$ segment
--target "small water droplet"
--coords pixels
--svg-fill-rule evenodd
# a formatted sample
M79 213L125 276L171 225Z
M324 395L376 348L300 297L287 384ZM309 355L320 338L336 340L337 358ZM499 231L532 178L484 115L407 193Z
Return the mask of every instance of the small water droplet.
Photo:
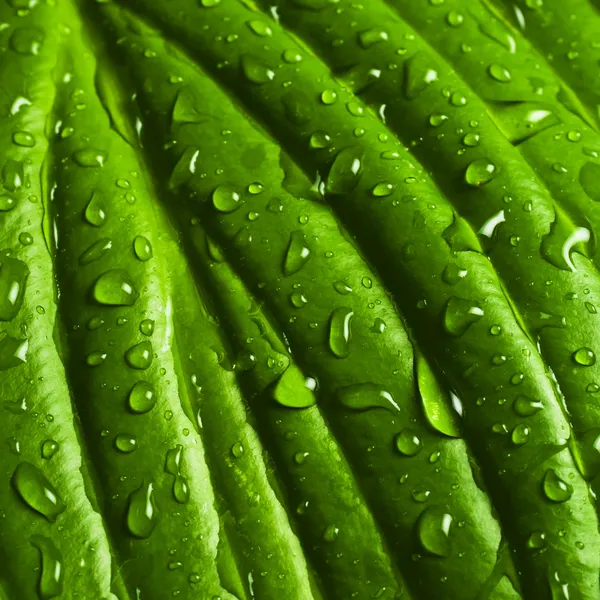
M451 546L449 536L453 519L446 509L439 507L429 507L422 512L417 522L417 531L419 539L424 550L431 555L441 557L448 557L451 552Z
M152 258L153 254L151 243L150 244L149 240L144 236L139 235L134 238L133 246L135 255L140 261L145 262Z
M97 367L103 365L107 357L107 352L101 351L94 351L90 353L86 356L86 364L91 367Z
M544 548L546 544L546 534L541 531L534 531L529 537L527 541L527 547L530 549L535 550Z
M8 322L14 319L22 306L26 284L29 274L29 270L26 264L20 260L7 257L5 257L0 260L0 321Z
M145 381L139 381L134 384L128 396L128 405L131 411L135 413L141 414L149 412L155 406L156 402L155 393L153 385Z
M253 20L246 22L251 31L260 37L269 37L272 35L272 31L269 25L265 22L261 20Z
M499 64L491 64L488 68L488 73L490 77L499 82L503 83L507 83L511 81L511 75L507 68Z
M371 190L371 194L375 197L385 197L390 196L393 192L395 188L394 184L387 182L378 182Z
M309 259L311 253L306 241L306 239L302 231L298 230L291 233L289 242L283 265L283 273L287 276L293 275L301 270Z
M465 179L466 183L472 186L477 187L487 184L496 176L496 166L487 159L485 158L481 158L470 163L465 172Z
M430 58L425 52L418 52L404 62L404 68L403 90L405 96L408 100L412 100L418 97L430 84L438 79L438 72L430 66Z
M518 424L513 430L511 437L512 443L518 446L523 445L529 441L530 437L530 429L527 425L523 424Z
M106 222L106 213L103 205L98 195L93 194L89 202L86 207L84 215L87 222L93 226L100 227Z
M241 205L241 198L239 194L231 184L220 184L213 192L212 196L213 206L219 211L225 213L229 213L238 209Z
M357 36L359 45L364 49L369 49L374 45L380 42L388 40L388 34L385 30L377 28L373 28L358 33Z
M43 30L36 27L21 27L14 30L10 38L10 48L15 52L22 55L27 55L38 56L41 50L45 39L45 34Z
M247 80L254 84L261 85L273 80L275 77L275 73L273 69L261 60L250 55L244 55L241 59L241 63L242 71Z

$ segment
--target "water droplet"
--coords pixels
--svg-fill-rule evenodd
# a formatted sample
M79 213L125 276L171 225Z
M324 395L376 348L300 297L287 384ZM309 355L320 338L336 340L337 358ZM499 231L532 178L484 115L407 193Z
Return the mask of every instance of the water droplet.
M507 83L511 81L511 75L509 71L503 66L499 64L491 64L488 68L488 73L490 77L499 82L503 83Z
M321 102L326 105L330 105L334 104L337 100L337 92L332 89L325 89L321 94Z
M19 236L19 242L24 246L29 246L33 244L33 239L32 235L27 232L21 232Z
M436 128L441 126L448 120L448 116L444 114L437 112L430 114L429 120L429 124L433 127L437 127Z
M301 308L305 306L308 301L305 295L300 290L296 290L289 295L290 303L296 308Z
M291 233L289 242L283 265L283 273L287 276L293 275L301 270L309 259L311 253L306 241L306 239L302 231L298 230Z
M377 28L373 28L368 30L364 31L358 33L358 41L360 45L363 49L369 49L374 45L380 42L388 40L388 33L384 30Z
M572 358L575 363L579 365L588 367L594 365L596 361L596 357L594 352L590 348L586 347L582 347L577 350L572 354Z
M152 336L154 331L155 322L151 319L144 319L140 324L139 328L141 333L144 335L148 336Z
M42 443L41 450L41 454L44 459L48 460L52 458L56 454L59 449L59 443L52 439L47 439Z
M87 355L86 360L86 364L91 367L97 367L103 365L107 357L107 353L100 351L93 351Z
M527 547L533 550L540 549L544 548L546 544L546 534L541 531L534 531L529 537L527 541Z
M579 175L579 182L587 196L595 202L600 202L600 187L597 182L600 181L600 165L592 162L586 162L581 169Z
M77 165L87 168L96 168L103 167L108 157L107 153L94 148L87 148L74 152L72 158Z
M0 260L0 321L8 322L14 319L22 306L26 283L29 274L29 270L26 264L20 260L6 257Z
M54 523L59 515L64 511L66 507L58 493L39 468L28 462L22 462L16 468L11 479L11 482L15 490L23 500L30 508L44 516L49 522Z
M8 159L2 169L2 184L5 189L11 192L16 192L23 186L25 177L23 162L10 159Z
M248 27L250 28L253 33L260 37L269 37L272 35L272 31L270 27L266 22L259 20L252 20L247 22Z
M451 552L451 546L449 536L453 518L443 507L429 507L422 512L417 522L417 529L418 537L424 550L431 555L441 557L448 557Z
M513 404L513 409L517 415L523 417L527 417L535 415L538 412L544 408L542 402L533 399L527 396L523 395L518 395Z
M125 359L128 365L132 368L140 370L146 370L151 366L153 358L153 353L151 341L143 341L129 348L125 353Z
M330 318L329 339L329 346L334 355L339 358L346 358L349 354L349 346L351 338L351 321L354 313L350 308L344 307L339 307L333 311Z
M323 131L317 131L310 136L309 143L310 148L316 149L320 149L327 148L331 143L332 139L330 135Z
M442 274L442 278L444 282L450 285L455 285L461 281L467 274L467 270L453 263L449 263L445 268Z
M429 364L421 354L417 354L415 361L418 388L420 397L427 420L434 429L447 436L457 438L461 436L457 410L452 408L453 403L449 395L440 384Z
M352 293L352 287L344 281L336 281L333 285L335 290L340 294L342 295L346 295L350 293Z
M44 536L36 534L29 538L30 543L40 551L41 561L41 572L38 584L38 592L41 600L49 600L62 595L64 574L62 555L52 540Z
M108 238L102 238L95 242L82 253L79 258L79 264L83 266L91 263L102 258L112 247L112 241Z
M200 0L200 6L204 8L213 8L218 6L221 4L221 0Z
M137 439L131 434L120 433L115 437L114 444L116 449L123 453L130 453L137 449Z
M286 49L282 55L282 59L289 64L293 64L301 62L303 57L298 50L294 49Z
M12 138L13 143L20 146L30 148L35 146L36 142L34 136L28 132L24 131L18 131L13 133Z
M470 163L465 172L465 180L467 184L477 187L487 184L496 176L496 166L487 159L485 158L481 158Z
M231 448L231 453L234 458L241 458L244 454L245 451L242 443L238 441Z
M98 195L93 194L87 206L86 207L84 215L87 222L93 226L100 227L106 222L106 213L103 205Z
M567 502L573 494L573 490L572 486L562 479L558 475L554 469L548 469L545 474L543 480L543 488L545 496L550 500L557 503Z
M136 301L139 295L135 288L127 271L120 269L113 269L102 274L96 281L93 287L93 296L96 301L101 304L111 306L132 306Z
M390 196L393 192L395 188L394 184L387 182L378 182L371 190L371 194L375 197L385 197Z
M214 191L212 195L213 206L219 211L225 213L229 213L238 209L241 205L241 197L234 187L229 184L220 184Z
M4 332L0 332L0 370L5 370L19 366L27 361L28 340L15 338L9 335Z
M523 424L518 424L513 430L511 437L512 443L518 446L523 445L529 441L530 437L530 429L527 425Z
M14 30L10 39L10 46L13 51L22 55L30 55L37 56L40 52L45 39L45 35L44 31L36 27L21 27Z
M451 10L446 16L446 21L450 26L455 27L459 27L464 22L464 18L463 14L455 10Z
M476 322L482 317L484 313L477 303L464 299L456 297L451 297L447 302L444 314L444 329L451 335L458 337L464 334L472 324Z
M362 174L363 148L360 146L350 146L340 151L337 155L332 165L327 178L326 187L326 191L331 194L338 195L344 195L354 190L358 184Z
M308 408L316 404L316 398L313 392L313 388L307 385L307 379L297 366L293 363L288 366L277 382L273 390L273 398L281 405L290 408Z
M126 518L126 521L129 532L134 536L141 539L145 539L150 537L157 523L158 515L158 508L155 502L153 484L143 482L140 487L135 490L130 494Z
M188 502L190 495L189 486L186 478L181 473L183 453L183 446L179 444L176 447L167 451L165 459L165 471L174 476L173 486L172 490L173 496L178 503L183 504Z
M360 411L364 411L379 408L390 410L400 411L400 409L390 393L381 386L369 382L364 383L359 383L337 389L337 397L339 402L345 407L351 410Z
M275 78L275 74L274 70L261 60L250 55L244 55L241 59L241 63L242 71L247 80L255 84L261 85L273 80Z
M151 243L149 241L146 237L139 235L135 237L133 245L135 255L140 261L145 262L152 258L153 254Z
M338 527L334 525L328 525L324 531L322 537L324 542L330 543L334 542L338 537L340 531Z
M416 431L410 428L405 428L400 433L395 436L395 445L399 452L405 456L412 457L419 453L422 448L422 443Z
M417 98L430 84L438 79L438 72L430 66L430 57L423 52L418 52L404 62L404 71L403 88L405 97L409 100Z
M471 132L464 135L463 139L462 137L463 144L469 147L474 147L478 146L480 142L480 138L479 134Z
M131 411L135 413L141 414L149 412L156 404L155 392L152 384L145 381L138 381L132 388L128 397L128 405Z

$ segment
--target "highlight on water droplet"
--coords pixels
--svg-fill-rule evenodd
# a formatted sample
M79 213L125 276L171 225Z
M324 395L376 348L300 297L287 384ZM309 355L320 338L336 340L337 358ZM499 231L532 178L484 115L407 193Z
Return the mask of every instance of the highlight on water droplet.
M357 145L344 148L336 156L329 172L326 183L326 192L335 195L343 195L352 192L356 187L362 175L362 164L364 151L362 147Z
M544 494L548 500L558 503L562 503L568 501L571 497L573 493L573 487L558 475L554 469L548 469L545 474L543 480L543 488Z
M486 158L480 158L470 163L465 172L465 180L467 184L475 187L479 187L488 183L496 176L496 166Z
M151 244L149 240L145 236L139 235L134 238L133 246L135 255L140 261L145 262L149 260L153 257L153 252Z
M213 191L212 198L213 206L219 211L225 213L229 213L238 209L241 205L241 198L239 194L233 186L229 184L221 184Z

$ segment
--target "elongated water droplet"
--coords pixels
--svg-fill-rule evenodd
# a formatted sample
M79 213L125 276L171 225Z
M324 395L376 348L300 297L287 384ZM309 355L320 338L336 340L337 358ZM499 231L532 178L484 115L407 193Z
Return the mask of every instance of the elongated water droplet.
M106 213L100 198L97 194L93 194L87 206L86 207L84 215L87 222L93 226L100 227L106 222Z
M308 408L316 404L316 398L312 387L306 384L309 382L305 376L295 364L291 363L278 380L273 390L273 398L281 405L290 408Z
M457 297L452 297L447 302L444 314L444 326L446 331L451 335L458 337L464 334L472 324L476 322L485 314L478 304L472 301Z
M449 537L453 518L445 508L432 506L424 510L419 517L417 524L417 534L423 548L426 552L434 556L443 557L448 557L451 552L451 545Z
M337 398L342 405L351 410L360 411L364 411L379 408L386 409L392 411L400 411L400 409L390 393L381 386L370 382L359 383L337 389Z
M2 184L5 189L11 192L16 192L23 186L25 178L23 162L12 159L8 159L2 169Z
M108 157L107 153L94 148L87 148L74 152L72 157L75 163L84 168L96 168L103 167Z
M405 96L408 100L412 100L418 97L430 84L438 79L438 73L431 65L431 59L425 52L418 52L404 62L404 68L403 90Z
M330 318L329 337L329 346L333 354L339 358L345 358L349 355L351 335L351 321L354 313L350 308L344 307L340 307L333 311Z
M177 445L176 447L167 451L165 461L165 471L174 476L173 486L172 490L173 496L178 503L183 504L188 502L190 494L187 479L181 474L181 470L183 453L183 445Z
M156 405L155 391L153 385L145 381L138 381L132 388L129 394L128 401L128 405L132 412L140 414L149 412Z
M289 276L294 274L300 271L309 259L311 253L306 241L303 231L298 230L291 233L289 243L283 265L283 271L284 275Z
M79 264L83 266L91 263L103 257L112 247L112 241L108 238L102 238L95 242L82 253L79 258Z
M158 516L158 508L155 501L154 494L154 487L152 483L143 482L140 487L135 490L130 494L126 518L126 521L129 532L135 537L142 539L149 538L157 524Z
M465 172L465 180L467 184L475 187L479 187L488 183L495 177L497 171L496 167L492 162L485 158L481 158L470 163Z
M532 416L544 408L542 402L533 399L527 396L523 395L518 395L513 404L513 409L517 415L524 417Z
M134 286L128 273L123 269L113 269L102 274L96 281L93 287L93 297L100 304L112 306L132 306L136 301L139 295Z
M490 77L497 81L501 83L507 83L511 81L511 74L507 68L499 64L491 64L488 68L488 73Z
M133 245L135 255L140 261L145 262L149 260L153 256L153 252L151 244L148 239L144 236L139 235L135 237Z
M362 165L364 152L362 146L350 146L340 151L337 155L332 165L327 178L326 187L326 192L335 195L343 195L349 193L355 189L362 175Z
M29 542L39 550L41 558L41 572L38 585L38 593L41 600L49 600L61 596L63 592L63 581L64 577L63 560L62 555L52 540L44 536L35 534L29 538Z
M458 414L452 407L452 401L448 393L440 384L427 361L421 354L416 354L415 365L419 393L425 414L428 421L432 427L441 433L448 436L457 438L461 436Z
M49 522L54 523L59 515L64 511L66 507L58 493L39 468L28 462L23 462L18 465L13 474L11 482L15 490L26 504L33 510L44 516Z
M128 365L132 368L140 370L146 370L151 366L153 358L153 351L151 341L143 341L129 348L125 353L125 359Z
M546 497L553 502L560 503L568 501L571 497L573 493L573 487L561 478L558 475L554 469L548 469L545 474L543 480L543 489Z
M29 274L29 270L26 264L20 260L6 257L0 260L0 321L10 321L14 319L22 306L26 283Z
M36 142L34 137L31 133L24 131L18 131L13 133L12 138L13 143L20 146L30 148L35 146Z

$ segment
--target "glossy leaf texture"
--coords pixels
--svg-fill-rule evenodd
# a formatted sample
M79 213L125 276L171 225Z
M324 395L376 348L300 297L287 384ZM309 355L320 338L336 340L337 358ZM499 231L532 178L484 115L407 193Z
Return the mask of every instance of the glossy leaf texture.
M0 0L0 383L4 431L0 493L0 599L135 600L343 600L352 599L592 600L600 598L600 410L598 208L600 193L597 63L600 15L589 1L350 0Z

